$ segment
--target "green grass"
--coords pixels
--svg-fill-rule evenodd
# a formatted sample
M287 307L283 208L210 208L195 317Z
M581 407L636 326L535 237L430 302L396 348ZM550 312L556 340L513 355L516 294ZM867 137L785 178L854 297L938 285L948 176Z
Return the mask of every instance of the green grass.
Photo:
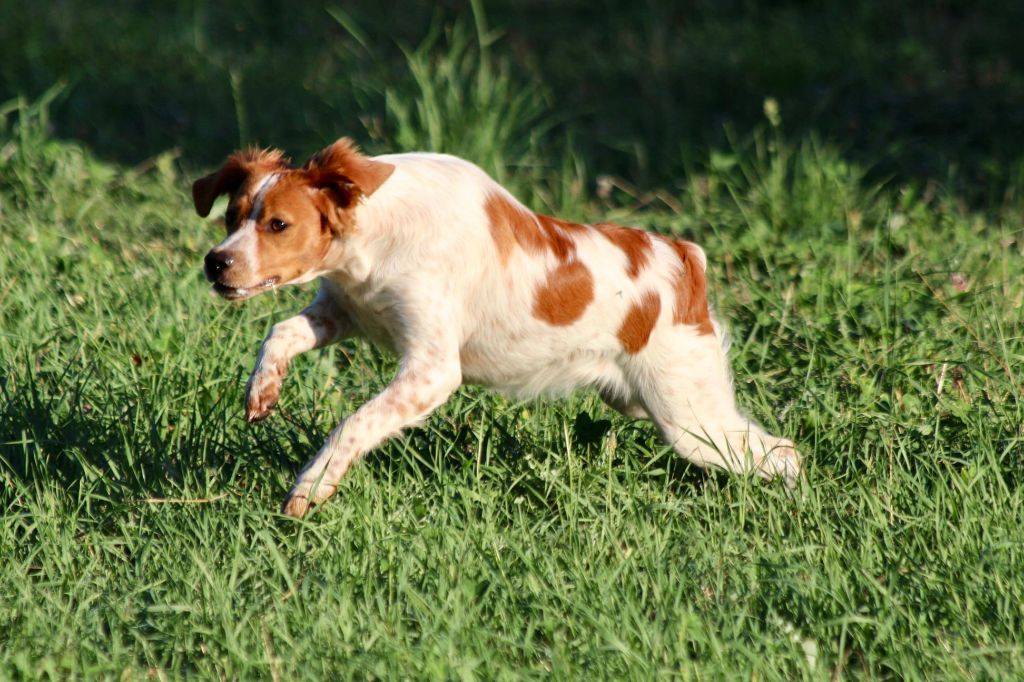
M799 442L808 463L806 482L795 492L747 478L704 474L675 457L649 426L612 414L589 393L541 403L518 403L465 387L426 424L371 454L347 476L334 500L302 523L276 513L295 474L339 418L386 385L395 363L361 342L348 343L295 360L274 418L250 427L242 419L243 385L265 330L313 297L309 286L231 306L210 296L200 273L201 256L221 231L192 213L185 174L171 151L137 166L115 164L47 132L47 100L9 103L0 132L0 617L0 678L510 678L643 679L1012 678L1024 675L1024 616L1022 330L1024 255L1019 184L1009 184L1000 203L974 210L937 184L878 183L846 155L810 134L789 138L775 118L719 147L662 184L678 188L654 195L619 184L594 197L573 139L530 134L553 120L543 87L510 76L498 53L481 62L476 48L454 33L442 48L409 51L411 88L391 90L380 137L372 120L367 133L379 148L426 145L467 154L518 189L534 206L579 219L606 218L687 235L707 247L716 308L733 335L732 359L741 401L765 426Z

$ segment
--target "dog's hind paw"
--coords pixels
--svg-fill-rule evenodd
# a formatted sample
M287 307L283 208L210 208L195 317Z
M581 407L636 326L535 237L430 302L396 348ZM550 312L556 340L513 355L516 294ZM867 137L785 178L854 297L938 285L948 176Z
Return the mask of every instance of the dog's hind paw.
M303 495L290 495L285 500L282 506L282 513L293 518L300 519L304 517L311 507L309 500Z
M803 470L802 457L792 442L786 439L779 439L765 454L758 466L766 475L783 478L787 487L792 489L796 487Z
M282 513L288 516L301 519L314 507L323 503L336 492L337 486L321 482L310 486L306 484L297 484L287 495L282 505Z

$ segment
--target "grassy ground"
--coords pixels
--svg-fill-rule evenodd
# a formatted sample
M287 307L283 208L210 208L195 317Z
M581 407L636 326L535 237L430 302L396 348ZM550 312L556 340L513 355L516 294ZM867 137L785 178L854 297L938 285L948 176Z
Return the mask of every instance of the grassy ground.
M381 147L431 146L470 155L537 207L577 219L609 218L693 237L708 250L714 298L733 335L733 362L742 403L772 430L798 441L808 460L807 482L797 491L740 477L708 476L675 458L648 426L612 414L588 393L543 403L517 403L467 387L418 430L370 455L347 477L334 501L302 523L275 513L294 475L335 422L388 382L395 364L359 342L298 358L286 383L279 412L264 425L246 426L241 407L244 382L266 328L312 298L308 286L232 306L209 296L198 263L221 229L192 215L183 169L172 152L135 165L101 160L88 148L50 135L45 101L10 103L0 133L0 667L0 678L185 677L319 679L326 677L515 678L554 674L563 678L1009 678L1024 675L1024 616L1022 331L1024 252L1019 184L1005 184L1000 201L974 209L936 183L874 182L863 168L810 134L787 137L770 103L763 124L698 159L656 196L605 180L595 193L574 143L542 137L537 124L551 114L536 90L449 40L442 56L410 55L407 90L393 92L383 113Z

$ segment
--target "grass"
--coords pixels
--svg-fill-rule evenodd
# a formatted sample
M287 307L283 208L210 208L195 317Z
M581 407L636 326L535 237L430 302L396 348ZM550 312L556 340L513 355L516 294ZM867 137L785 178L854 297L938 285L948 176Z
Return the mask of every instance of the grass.
M252 428L241 419L243 385L265 330L312 298L307 286L232 306L210 297L198 263L221 230L191 213L186 176L173 150L137 165L116 163L48 132L49 97L5 105L0 145L0 557L0 678L536 678L1012 678L1024 675L1024 599L1022 337L1024 256L1019 185L1006 185L1003 201L973 210L943 186L892 179L884 184L835 147L810 134L791 137L770 103L766 122L717 147L652 195L608 177L596 196L589 189L586 158L569 138L529 135L552 117L543 87L515 80L496 53L482 66L474 46L448 37L448 50L409 51L411 89L393 89L382 126L366 125L377 145L456 147L517 187L534 206L579 219L604 217L696 238L708 251L716 307L733 334L732 358L742 403L772 430L798 441L808 460L807 480L797 492L742 477L706 475L675 457L648 426L612 414L593 395L522 404L464 387L426 426L372 453L348 475L335 499L305 522L285 520L276 510L295 473L339 418L384 386L395 363L361 342L349 343L296 359L274 418Z

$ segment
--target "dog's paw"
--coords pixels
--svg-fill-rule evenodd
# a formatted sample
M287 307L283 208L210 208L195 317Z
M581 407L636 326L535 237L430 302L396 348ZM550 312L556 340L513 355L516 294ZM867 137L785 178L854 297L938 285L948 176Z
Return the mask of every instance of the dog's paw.
M286 497L282 505L282 513L288 516L299 519L307 515L312 508L321 504L337 491L335 486L321 482L312 486L301 484L295 486Z
M245 404L246 420L250 423L260 422L270 416L279 399L281 380L281 375L257 371L251 376L247 386Z
M786 439L777 439L775 443L768 449L759 464L759 468L770 477L782 477L787 487L791 489L795 488L800 478L803 469L802 458L792 442Z
M286 498L282 506L282 513L293 518L300 519L304 517L311 507L309 500L305 495L299 494L289 494Z

